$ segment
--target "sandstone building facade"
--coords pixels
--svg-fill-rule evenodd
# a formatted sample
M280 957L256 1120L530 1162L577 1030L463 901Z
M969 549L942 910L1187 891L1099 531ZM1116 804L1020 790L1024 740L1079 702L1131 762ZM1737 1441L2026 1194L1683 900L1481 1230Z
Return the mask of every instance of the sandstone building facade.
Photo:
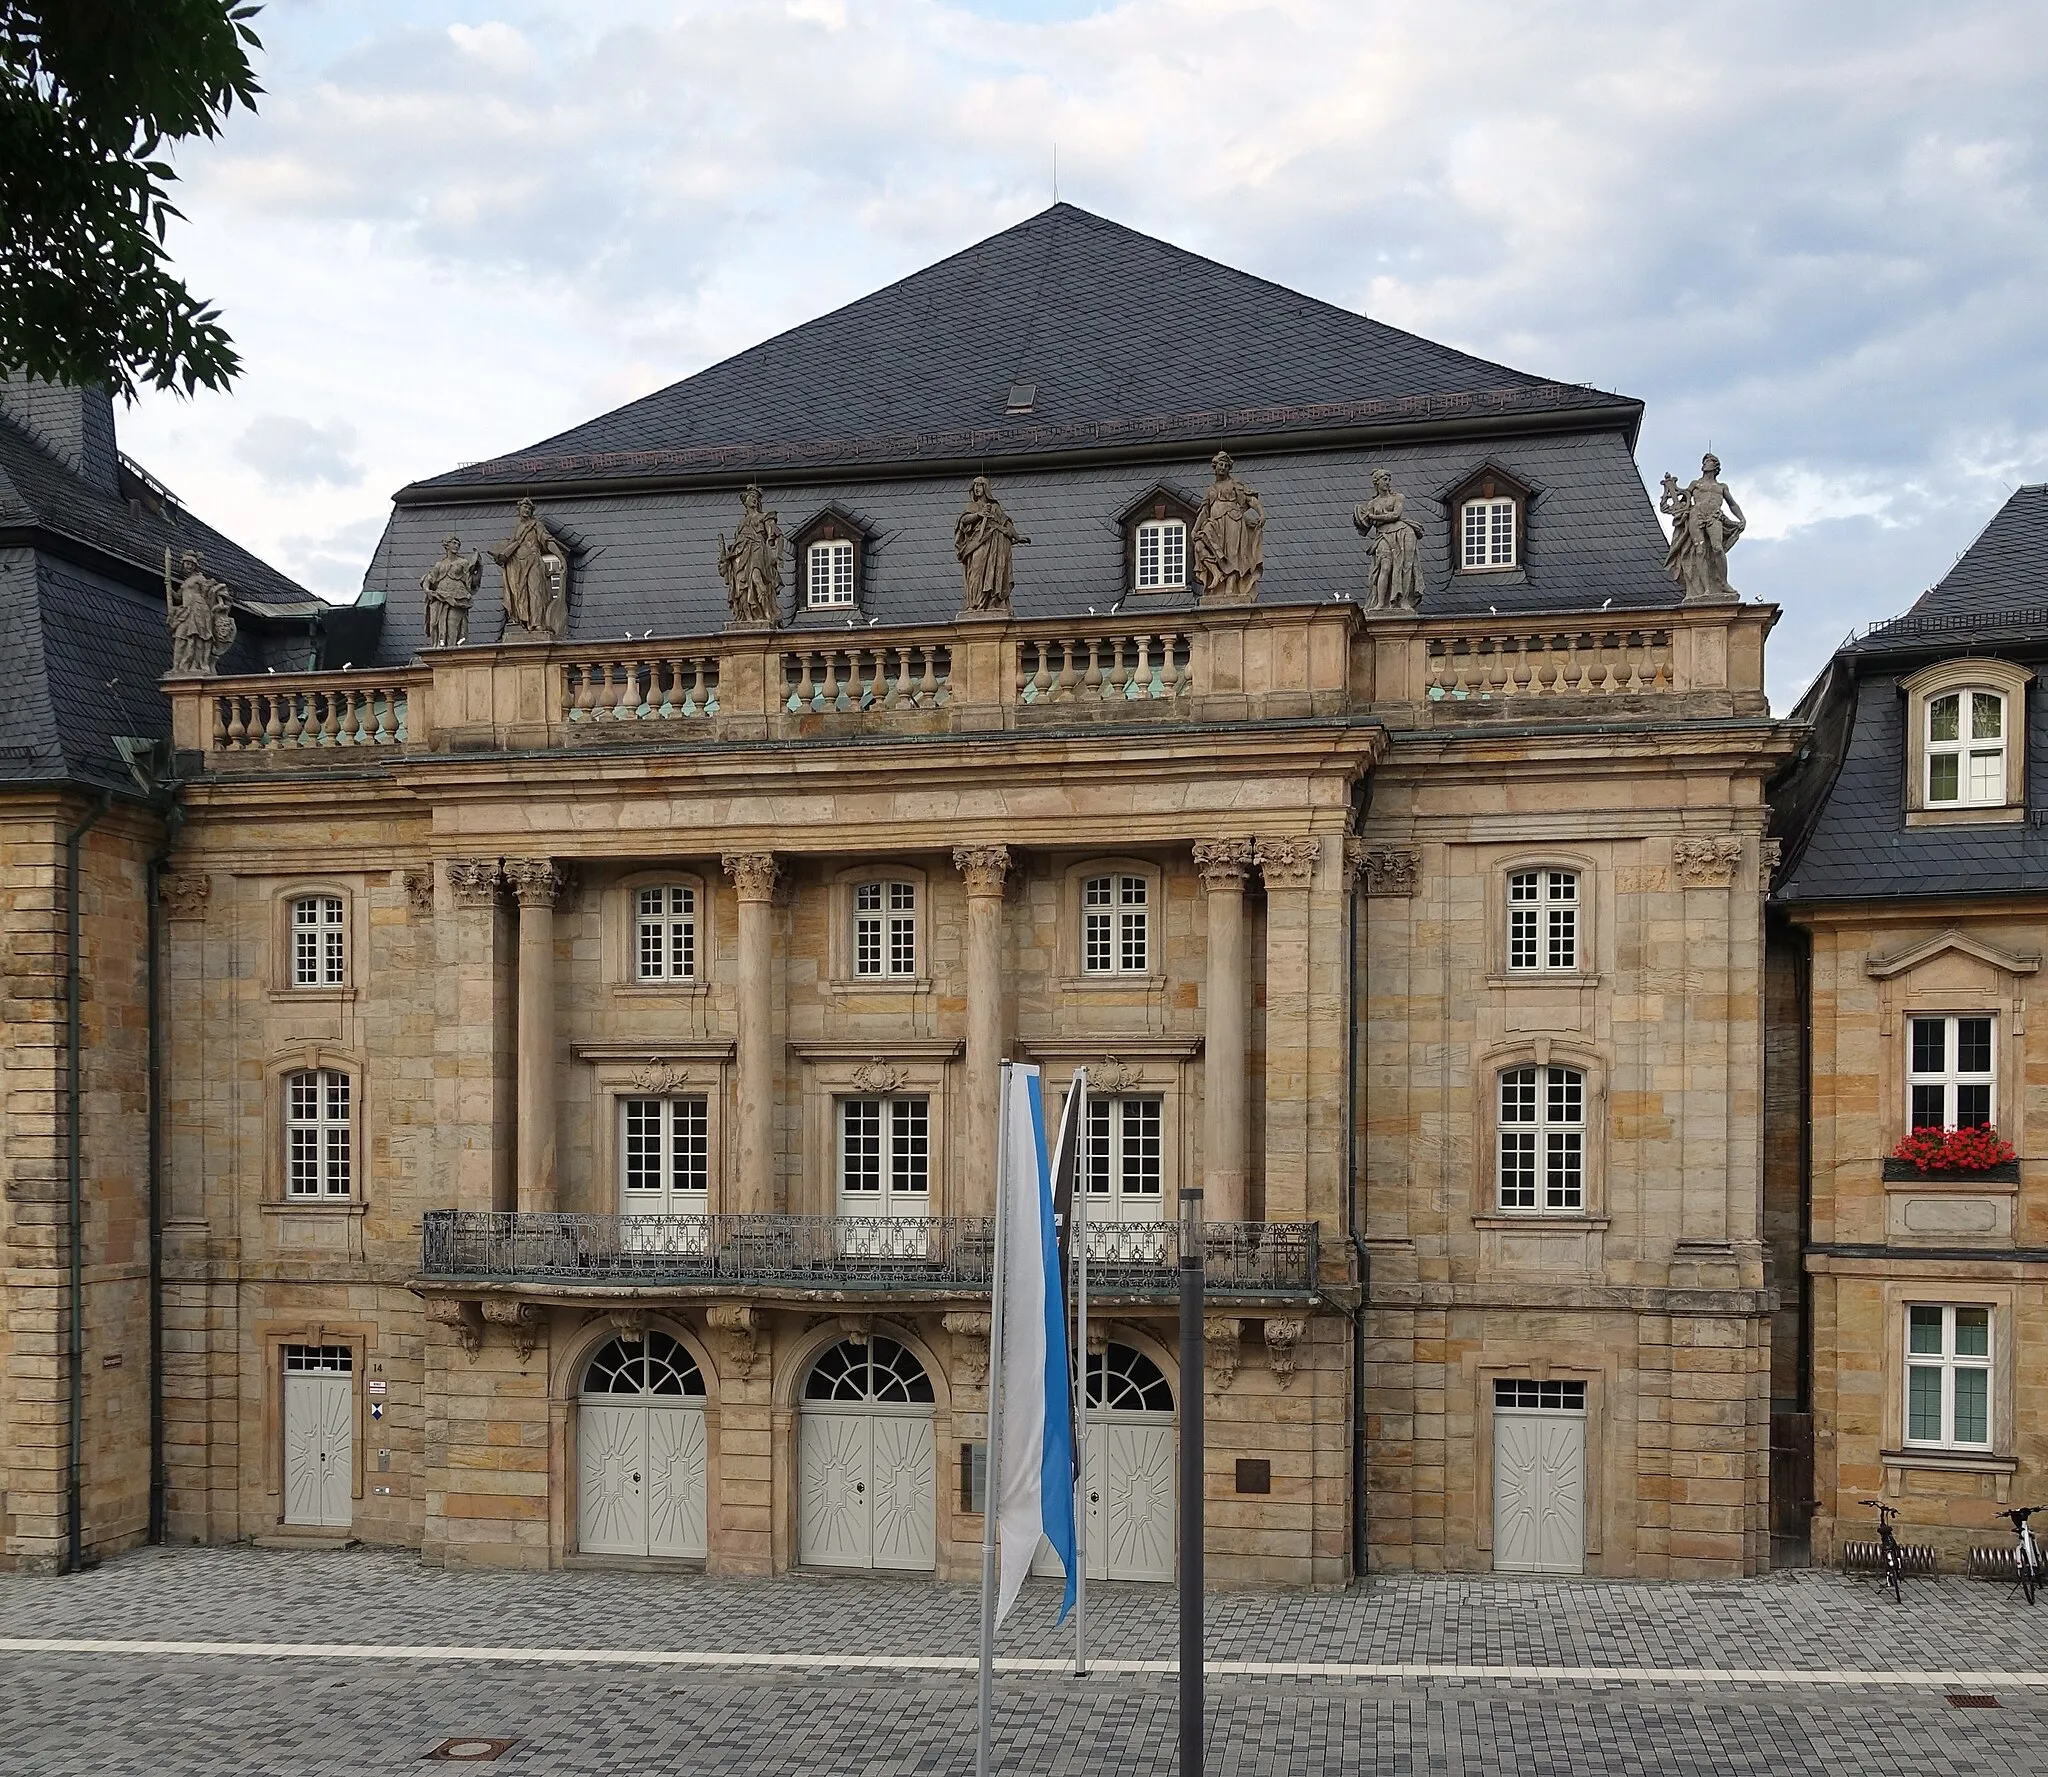
M1098 1091L1085 1157L1096 1284L1088 1491L1099 1572L1165 1579L1173 1566L1175 1192L1199 1184L1208 1218L1208 1563L1221 1582L1335 1585L1366 1566L1726 1576L1766 1563L1771 1305L1761 1231L1766 782L1792 750L1761 693L1768 606L1679 599L1632 455L1638 404L1484 364L1059 207L928 271L566 435L402 489L351 622L382 627L350 669L170 680L183 823L162 884L165 1458L171 1536L389 1542L453 1565L695 1560L727 1573L860 1565L967 1577L978 1549L994 1088L1005 1056L1043 1066L1052 1098L1086 1065Z

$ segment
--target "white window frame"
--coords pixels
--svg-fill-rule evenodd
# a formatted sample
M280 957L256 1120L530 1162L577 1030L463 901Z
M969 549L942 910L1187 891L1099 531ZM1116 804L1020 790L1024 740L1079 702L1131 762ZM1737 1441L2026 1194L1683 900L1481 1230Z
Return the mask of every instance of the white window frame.
M1959 1128L1961 1092L1983 1088L1986 1106L1985 1125L1996 1128L1998 1112L1997 1074L1999 1055L1998 1017L1987 1010L1952 1014L1916 1011L1908 1013L1905 1046L1906 1078L1905 1124L1908 1131L1922 1127ZM1984 1069L1961 1068L1961 1025L1966 1022L1989 1026L1989 1058ZM1933 1070L1918 1067L1919 1025L1942 1025L1942 1066ZM1923 1123L1915 1114L1915 1101L1923 1091L1940 1091L1942 1102L1942 1120L1937 1124Z
M877 877L851 884L851 975L861 981L906 981L918 979L920 950L918 884L909 880Z
M692 883L643 884L633 888L633 979L642 986L693 982L697 979L700 932L699 922L700 892Z
M344 987L347 983L347 909L343 896L323 893L294 896L289 903L289 928L291 935L290 985L295 989Z
M1582 965L1581 872L1570 868L1538 865L1510 870L1506 878L1507 912L1507 969L1510 974L1579 973Z
M1909 1447L1988 1452L1995 1448L1996 1408L1993 1367L1996 1350L1996 1312L1990 1303L1907 1303L1904 1314L1905 1375L1902 1408L1903 1441ZM1964 1440L1956 1434L1958 1377L1965 1372L1979 1376L1984 1437ZM1913 1435L1916 1377L1936 1378L1939 1436ZM1962 1353L1959 1316L1982 1316L1983 1353ZM1939 1350L1915 1351L1916 1316L1938 1316Z
M1078 878L1080 973L1088 977L1145 976L1155 973L1152 879L1145 873L1119 869L1084 873Z
M1187 586L1188 528L1184 520L1177 518L1150 518L1136 524L1133 548L1133 585L1136 590L1171 591Z
M1582 1215L1587 1212L1590 1179L1587 1110L1592 1088L1587 1069L1565 1064L1524 1061L1500 1068L1495 1076L1496 1129L1494 1211L1507 1216Z
M856 545L852 539L821 539L810 544L806 551L806 603L810 609L846 609L856 605L855 579Z
M843 1217L927 1216L931 1214L934 1119L931 1097L926 1093L853 1094L836 1097L833 1108L839 1214Z
M294 1068L282 1076L284 1114L283 1195L294 1202L331 1202L351 1200L355 1191L355 1080L347 1070L333 1067Z
M705 1093L687 1093L664 1096L624 1095L617 1100L618 1194L622 1214L704 1214L708 1209L711 1162L710 1105Z
M1165 1220L1166 1141L1168 1129L1165 1096L1158 1092L1135 1092L1116 1095L1089 1094L1085 1106L1086 1126L1081 1154L1081 1183L1087 1197L1086 1211L1091 1221L1151 1223Z
M1923 700L1924 796L1929 809L2003 807L2008 801L2008 746L2011 733L2010 700L2005 691L1970 683L1930 692ZM1937 711L1953 702L1958 733L1952 738L1937 739L1935 732ZM1941 765L1951 765L1955 773L1954 795L1942 796L1936 789ZM1997 730L1996 735L1980 736L1977 727L1988 706Z
M1459 556L1461 572L1490 571L1515 568L1519 565L1520 525L1518 514L1519 502L1511 496L1481 496L1466 499L1459 508Z

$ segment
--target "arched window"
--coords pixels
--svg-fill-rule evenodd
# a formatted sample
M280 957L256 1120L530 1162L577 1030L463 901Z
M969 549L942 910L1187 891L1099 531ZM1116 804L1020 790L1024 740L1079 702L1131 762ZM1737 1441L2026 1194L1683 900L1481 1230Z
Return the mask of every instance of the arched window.
M1508 968L1511 973L1576 972L1580 966L1580 874L1570 869L1544 868L1512 871L1508 877Z
M290 981L294 987L337 987L347 985L344 901L338 894L295 897L291 903L292 967Z
M1466 500L1460 509L1460 569L1467 572L1516 567L1519 559L1516 499L1505 497L1483 497Z
M683 1397L704 1397L707 1391L700 1369L685 1348L668 1333L650 1329L642 1339L616 1338L600 1349L587 1365L582 1386L584 1395Z
M348 1198L353 1188L352 1080L346 1072L323 1067L290 1073L284 1077L286 1136L285 1195L295 1199Z
M1586 1081L1582 1070L1561 1066L1524 1065L1503 1070L1499 1076L1497 1202L1502 1212L1575 1213L1585 1209Z
M2007 802L2007 698L2001 691L1971 687L1929 696L1925 704L1925 769L1926 801L1929 807L1996 807Z
M1171 1386L1157 1365L1140 1350L1123 1343L1109 1342L1103 1352L1088 1355L1086 1400L1091 1409L1173 1413L1175 1404Z
M635 926L636 980L645 983L695 980L698 945L698 900L696 887L686 884L658 884L640 887L635 894L636 915Z
M918 1359L897 1341L876 1334L863 1345L847 1339L831 1347L816 1360L804 1385L804 1401L846 1404L918 1405L934 1403L933 1385Z
M1144 974L1151 973L1150 881L1142 874L1120 872L1085 876L1081 883L1082 972L1089 975Z
M823 540L810 544L807 551L807 604L812 609L854 606L855 601L855 545L851 539Z
M914 882L874 880L854 883L852 893L853 975L863 979L910 979L918 976L918 923L917 886Z

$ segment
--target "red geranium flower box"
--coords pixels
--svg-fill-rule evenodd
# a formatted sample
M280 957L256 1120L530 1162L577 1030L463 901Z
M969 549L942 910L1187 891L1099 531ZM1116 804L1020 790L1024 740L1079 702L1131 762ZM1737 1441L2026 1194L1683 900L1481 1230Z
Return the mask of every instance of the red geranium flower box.
M1978 1175L2016 1162L2016 1150L1989 1126L1946 1129L1931 1127L1917 1128L1893 1150L1892 1159L1925 1174L1965 1173Z

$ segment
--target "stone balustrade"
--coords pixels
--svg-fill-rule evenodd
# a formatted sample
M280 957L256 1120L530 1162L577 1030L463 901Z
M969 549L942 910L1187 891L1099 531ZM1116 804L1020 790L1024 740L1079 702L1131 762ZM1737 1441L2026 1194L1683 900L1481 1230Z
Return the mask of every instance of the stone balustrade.
M265 675L262 679L175 682L171 687L174 703L188 687L197 692L206 751L233 754L314 749L403 748L415 740L412 718L414 694L423 676L411 674Z

